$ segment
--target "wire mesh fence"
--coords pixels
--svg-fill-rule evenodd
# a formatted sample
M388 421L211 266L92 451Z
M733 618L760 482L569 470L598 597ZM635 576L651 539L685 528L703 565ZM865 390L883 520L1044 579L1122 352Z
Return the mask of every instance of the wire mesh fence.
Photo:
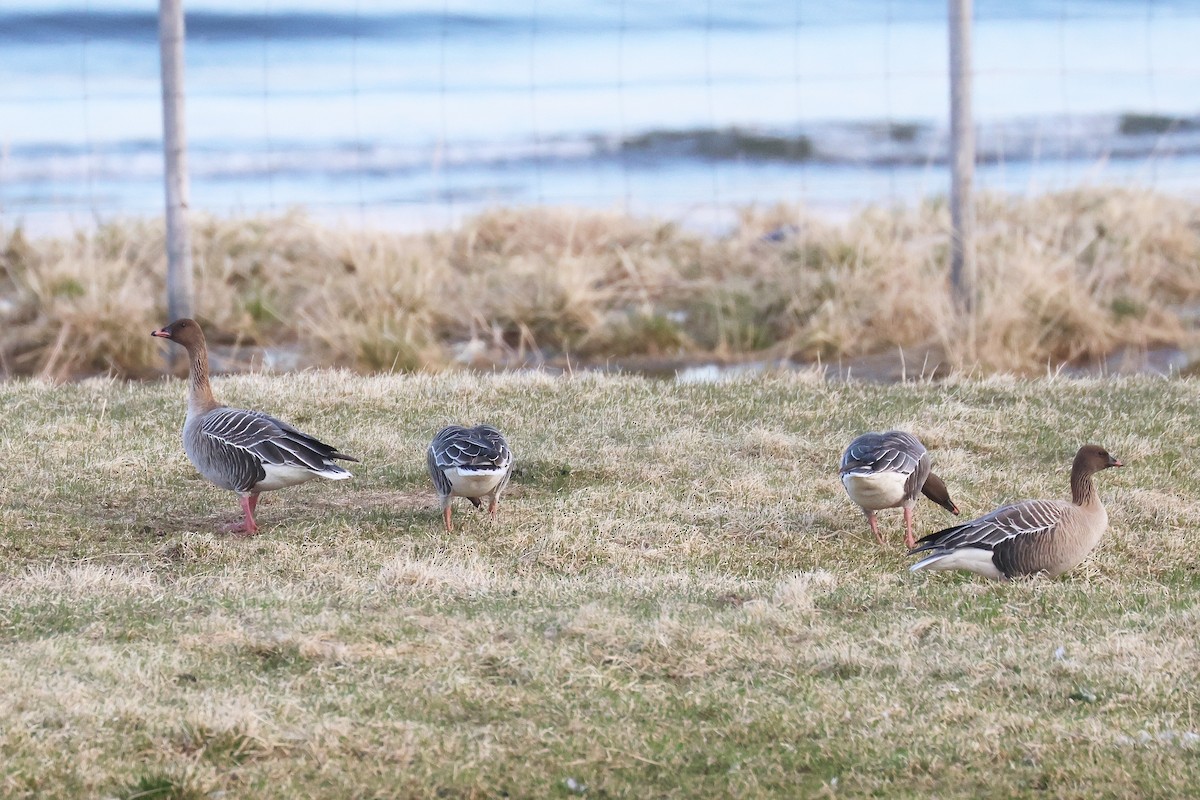
M692 4L595 0L527 2L359 0L333 9L317 0L193 0L187 4L187 111L193 208L220 214L274 213L299 205L318 217L404 228L443 226L492 206L569 205L652 214L701 225L718 224L742 205L788 202L835 214L860 205L906 203L944 194L948 188L946 6L942 0L858 0L836 4L777 0ZM1200 5L1149 0L976 0L974 33L975 126L979 151L978 188L1029 194L1084 185L1134 184L1187 195L1200 190L1200 116L1195 90L1200 73ZM74 8L8 0L0 12L0 223L39 229L67 228L121 216L162 214L161 98L155 13L134 0L90 0Z

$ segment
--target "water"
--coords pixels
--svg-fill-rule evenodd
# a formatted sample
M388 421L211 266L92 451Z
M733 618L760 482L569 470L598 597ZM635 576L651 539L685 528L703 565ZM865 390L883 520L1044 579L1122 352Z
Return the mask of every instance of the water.
M193 207L225 214L307 207L319 216L413 228L448 224L488 206L540 204L617 208L710 224L738 204L789 201L835 210L870 202L903 202L945 191L946 41L944 0L851 0L847 2L632 2L569 0L518 2L361 0L336 6L316 0L194 0L188 2L187 111ZM976 0L975 107L980 126L982 187L1024 192L1087 184L1141 184L1189 194L1200 187L1200 125L1195 90L1200 72L1200 8L1196 4L1118 0ZM161 214L161 119L156 17L142 0L97 0L76 4L6 0L0 7L0 224L54 229L119 216Z

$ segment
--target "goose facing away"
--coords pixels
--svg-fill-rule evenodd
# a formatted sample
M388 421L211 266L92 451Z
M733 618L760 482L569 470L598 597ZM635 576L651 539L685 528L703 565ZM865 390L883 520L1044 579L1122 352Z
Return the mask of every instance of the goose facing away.
M1071 472L1072 501L1034 499L1003 506L977 519L924 536L908 554L928 554L909 568L913 571L927 569L936 571L962 569L1000 580L1043 572L1053 578L1077 566L1096 545L1107 526L1107 513L1094 486L1092 476L1102 469L1123 466L1122 462L1097 445L1086 445L1077 452Z
M946 485L932 470L931 457L922 443L914 435L901 431L889 431L882 433L864 433L850 443L842 455L839 472L847 494L862 509L879 544L884 543L878 528L876 512L881 509L902 507L905 527L905 545L911 548L916 542L913 533L913 509L921 493L956 516L960 511L951 499Z
M489 497L488 513L495 520L499 498L509 481L513 464L512 452L504 436L494 426L480 425L469 429L455 424L439 431L432 441L427 452L428 470L439 498L446 530L451 531L451 501L454 496L466 497L476 508L482 507L481 498Z
M206 342L202 329L194 320L184 318L155 331L151 335L178 343L187 350L190 362L188 408L183 430L183 445L188 458L203 476L217 486L238 493L245 519L229 529L251 535L259 529L253 516L260 493L295 485L317 478L341 480L353 477L334 460L359 461L265 413L222 406L214 399L210 383Z

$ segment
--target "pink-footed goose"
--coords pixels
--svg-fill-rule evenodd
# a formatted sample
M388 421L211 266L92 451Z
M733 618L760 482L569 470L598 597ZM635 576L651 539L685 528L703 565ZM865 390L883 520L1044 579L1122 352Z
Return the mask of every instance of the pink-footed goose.
M192 319L180 319L150 334L180 344L187 350L190 361L190 382L187 414L183 430L184 449L191 462L204 477L217 486L240 494L244 521L229 528L252 536L258 529L254 513L260 493L295 485L317 478L340 480L353 477L333 460L359 461L267 414L223 406L214 399L210 383L206 341L201 327Z
M862 509L879 544L884 543L878 528L876 512L881 509L902 507L905 527L905 545L911 548L916 542L913 533L913 509L920 493L955 515L960 511L951 499L945 483L932 471L930 455L922 443L913 435L902 431L890 431L882 433L866 433L854 439L842 455L839 472L847 494Z
M469 429L455 424L439 431L432 441L427 452L428 469L440 502L446 531L451 531L451 501L454 496L466 497L476 508L482 507L481 497L489 497L489 514L495 519L500 495L509 482L513 465L512 452L504 436L494 426L480 425Z
M980 518L923 537L909 555L928 553L909 568L913 571L963 569L1001 581L1042 572L1055 577L1077 566L1097 544L1107 526L1107 513L1094 487L1092 476L1102 469L1123 466L1122 462L1097 445L1084 445L1074 459L1070 478L1072 501L1034 499L1003 506Z

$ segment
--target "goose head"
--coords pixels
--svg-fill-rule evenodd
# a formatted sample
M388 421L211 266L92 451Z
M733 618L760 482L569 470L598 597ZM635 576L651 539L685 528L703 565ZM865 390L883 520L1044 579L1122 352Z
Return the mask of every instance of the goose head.
M1088 444L1080 448L1075 458L1072 469L1073 473L1090 474L1109 468L1125 466L1120 460L1113 456L1104 448L1098 445Z
M205 344L205 338L203 332L198 323L189 318L184 318L175 321L164 327L151 332L151 336L162 338L179 343L190 351L196 348L203 348Z

